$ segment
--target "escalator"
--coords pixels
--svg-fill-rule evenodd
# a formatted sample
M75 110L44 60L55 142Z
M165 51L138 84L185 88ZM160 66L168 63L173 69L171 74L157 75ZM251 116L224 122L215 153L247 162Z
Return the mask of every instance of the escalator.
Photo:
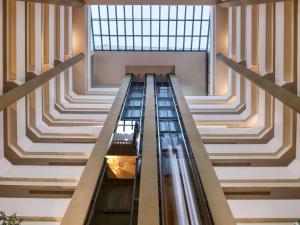
M157 128L159 176L160 212L161 225L212 225L213 223L200 178L184 127L171 83L168 76L162 77L156 76L155 81L156 118Z
M112 136L111 142L105 158L105 163L102 169L102 177L99 179L97 189L94 196L86 223L88 225L137 225L137 218L139 190L140 170L142 149L144 110L146 83L144 78L132 77L115 130Z

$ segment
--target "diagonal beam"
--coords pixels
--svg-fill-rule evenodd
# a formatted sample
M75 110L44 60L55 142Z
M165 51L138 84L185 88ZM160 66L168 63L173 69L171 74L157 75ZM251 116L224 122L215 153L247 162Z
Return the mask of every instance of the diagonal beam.
M32 2L40 3L53 4L57 5L72 6L81 7L85 5L85 2L82 0L19 0L17 1Z
M69 68L75 64L80 61L85 57L83 53L81 53L57 65L53 68L39 75L34 78L15 88L11 90L0 96L0 111L2 111L15 102L27 95L59 74L65 70Z
M227 57L222 54L218 53L217 55L217 59L222 61L224 63L229 67L244 77L276 98L283 103L295 110L295 111L299 113L300 111L300 97L299 97L285 88L278 85L267 78L260 75L254 72L247 68L243 65L239 64Z
M224 8L237 6L246 5L262 4L265 3L272 3L286 1L293 1L291 0L226 0L224 1L220 1L216 4L219 6Z

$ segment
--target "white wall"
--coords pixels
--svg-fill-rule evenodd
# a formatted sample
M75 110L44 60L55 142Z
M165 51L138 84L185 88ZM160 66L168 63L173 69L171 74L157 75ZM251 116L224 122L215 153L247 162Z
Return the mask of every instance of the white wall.
M175 65L175 72L182 86L185 95L205 95L205 91L206 57L206 53L202 52L96 52L92 58L92 86L97 86L105 84L108 85L119 85L124 74L126 65Z

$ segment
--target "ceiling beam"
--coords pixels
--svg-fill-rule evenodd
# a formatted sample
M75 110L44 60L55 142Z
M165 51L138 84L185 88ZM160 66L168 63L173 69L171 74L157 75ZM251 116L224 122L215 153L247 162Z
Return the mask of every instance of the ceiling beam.
M85 2L82 0L17 0L19 1L30 2L43 3L50 4L61 5L68 6L81 7L85 5Z
M220 60L224 63L229 67L256 85L260 88L267 92L280 101L294 110L299 113L300 111L300 97L299 97L285 88L278 85L267 78L260 75L247 68L243 65L240 63L238 63L227 57L222 54L218 53L220 54L217 54L217 59Z
M21 85L11 90L0 96L0 112L2 111L17 101L30 93L53 78L83 59L85 57L83 53L81 53L59 64L47 71L33 78Z
M272 3L286 1L294 1L292 0L227 0L223 1L220 1L216 4L219 6L223 8L234 7L234 6L249 5L259 4L268 3Z

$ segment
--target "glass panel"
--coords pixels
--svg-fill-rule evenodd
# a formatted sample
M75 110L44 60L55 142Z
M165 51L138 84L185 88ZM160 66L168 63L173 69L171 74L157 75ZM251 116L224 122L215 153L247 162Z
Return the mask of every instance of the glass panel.
M118 41L116 36L112 36L111 39L111 50L118 50Z
M209 34L209 22L210 6L174 5L133 5L99 5L91 5L92 23L92 28L91 45L95 44L95 50L132 50L135 43L135 50L164 50L207 51L207 42ZM199 42L201 47L199 49ZM101 47L103 43L103 49Z
M150 19L150 6L143 6L143 11L142 9L143 15L143 19Z
M150 21L143 21L143 35L150 35Z
M124 21L118 21L118 34L123 35L125 34L124 25Z
M186 19L188 20L192 20L193 18L193 6L187 6L186 11Z
M126 21L126 35L133 35L133 22L131 21Z
M152 28L151 26L152 30L152 35L159 35L159 21L152 21Z
M94 35L100 35L100 25L99 21L93 21L93 29Z
M169 35L176 35L176 21L170 21L169 24Z
M141 21L134 21L134 35L141 35Z
M210 6L203 6L203 15L202 19L205 20L209 20L210 10Z
M109 19L116 19L116 17L115 6L109 5L108 7Z
M161 31L161 33L160 31L161 35L168 35L168 21L161 21L161 29L160 27Z
M153 5L151 11L152 20L153 19L157 19L158 21L159 17L159 6L155 5Z
M117 18L120 19L124 19L124 7L119 5L117 7Z
M110 42L109 41L109 37L108 36L104 36L102 37L103 43L103 50L109 50L110 48L109 44Z
M194 19L196 20L200 20L201 18L202 6L195 6L195 12Z
M202 23L201 36L207 36L208 34L208 30L209 22L207 21L203 21Z
M110 30L110 35L117 35L116 25L116 21L110 21L109 24L110 28L109 26Z
M102 49L101 42L101 37L99 36L95 36L94 38L95 50L101 50Z
M100 10L100 15L101 19L107 19L107 7L105 6L99 6Z
M108 21L101 21L101 27L102 35L108 35L109 34L108 29Z
M95 19L99 19L98 6L92 6L91 9L92 18Z
M168 13L169 9L168 11L168 6L163 5L162 7L161 5L161 20L168 20Z

